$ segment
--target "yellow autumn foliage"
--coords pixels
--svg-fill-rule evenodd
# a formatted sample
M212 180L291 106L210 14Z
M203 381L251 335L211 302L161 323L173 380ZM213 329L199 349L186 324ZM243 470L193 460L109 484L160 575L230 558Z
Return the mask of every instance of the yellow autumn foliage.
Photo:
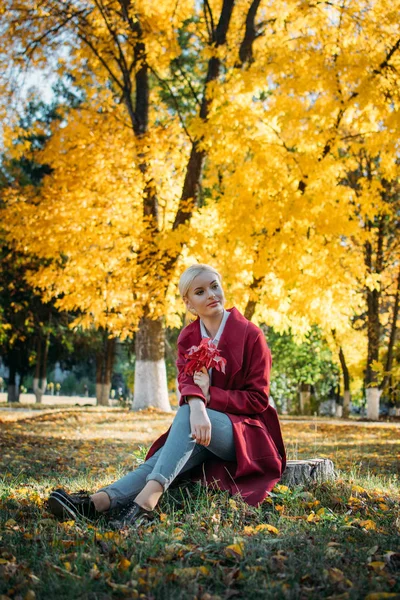
M356 168L360 150L380 159L380 177L398 178L399 91L395 74L400 65L397 12L391 3L381 0L367 6L363 0L344 4L335 0L324 6L307 2L261 3L255 21L258 34L252 43L252 60L239 61L250 0L233 1L226 43L216 44L209 34L210 23L199 2L132 2L123 15L118 2L109 2L106 17L93 0L82 2L86 13L86 31L79 30L78 4L71 4L72 18L63 29L66 52L54 57L58 38L42 35L60 25L61 13L56 0L46 0L37 7L29 0L1 0L2 46L5 50L0 95L8 121L4 137L7 149L16 151L13 141L19 130L9 100L12 87L9 81L18 76L24 59L19 51L41 38L29 60L38 68L52 69L62 75L69 71L85 92L85 101L55 126L52 138L38 159L53 168L39 189L9 187L2 219L9 240L20 250L40 256L48 262L31 278L47 297L56 297L60 309L81 311L74 325L105 327L115 335L127 336L137 329L145 306L153 318L164 317L168 326L180 326L183 308L177 292L177 274L194 261L214 263L224 275L227 303L244 310L250 300L257 302L253 319L283 329L290 326L296 335L303 336L312 322L321 326L328 336L335 328L337 341L330 339L331 346L346 345L349 365L361 376L365 344L364 334L350 328L350 318L365 307L359 285L372 287L390 283L393 272L380 277L364 271L362 248L367 235L359 223L385 210L378 176L363 180L357 193L342 182L348 173ZM194 143L206 156L196 208L184 224L174 228L176 216L184 207L182 191ZM139 77L144 64L150 81L148 123L140 133L131 114L141 90ZM186 81L194 108L188 110L189 97L182 96L172 70L182 56L178 32L187 34L185 52L197 55L189 71L179 76ZM209 60L220 60L223 68L217 78L204 84ZM157 217L151 219L145 211L149 188L157 199ZM208 4L216 24L226 4L213 0ZM129 98L124 92L126 65L133 78ZM201 115L202 93L208 101L207 119ZM22 145L18 151L27 154L30 145ZM179 255L178 261L169 267L170 258Z

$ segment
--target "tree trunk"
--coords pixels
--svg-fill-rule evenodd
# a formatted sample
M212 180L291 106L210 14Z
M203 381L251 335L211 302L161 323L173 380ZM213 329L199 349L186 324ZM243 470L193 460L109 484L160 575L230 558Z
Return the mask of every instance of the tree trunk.
M342 415L344 419L348 417L350 413L350 409L351 395L350 390L344 390L343 403L343 411Z
M367 419L374 420L379 420L379 403L382 390L377 387L370 387L366 389L367 409Z
M379 419L379 401L381 393L379 389L378 379L379 375L374 368L373 363L379 361L379 350L381 329L380 314L381 293L380 289L372 289L366 288L367 304L367 321L368 343L368 351L365 381L367 405L367 418L375 420ZM376 252L375 266L373 269L373 251L371 243L368 241L365 245L365 263L368 273L375 273L379 275L383 269L383 247L384 219L382 216L379 223ZM368 223L368 231L372 228Z
M135 343L136 360L135 365L135 375L134 398L132 406L132 410L140 410L151 406L167 412L171 411L168 392L165 358L165 329L163 317L153 320L143 316L139 325L139 329L136 334Z
M45 379L41 379L41 380L35 377L33 380L33 391L36 399L36 403L40 403L42 402L42 398L46 391L47 385L47 380Z
M335 479L336 475L334 469L334 465L332 461L328 459L318 458L313 459L293 460L288 460L285 470L280 483L292 487L298 485L302 485L304 486L314 481L321 482Z
M97 405L102 406L107 406L109 405L109 401L111 388L111 381L104 383L96 383L95 390L96 388L96 393Z
M340 347L339 352L339 358L342 370L343 377L344 395L342 414L343 419L349 417L350 401L350 381L349 372L342 347Z
M309 415L311 412L311 385L309 384L302 383L300 387L300 414L305 415Z
M35 374L33 380L33 391L36 399L36 403L42 403L42 398L46 390L47 384L47 373L46 375L47 368L48 342L48 336L45 336L45 338L38 337L37 342L37 349L35 370Z
M394 350L397 332L397 323L399 310L400 292L400 269L399 269L394 303L393 308L392 322L390 330L389 342L388 346L386 363L385 370L385 375L379 387L383 391L389 382L390 380L390 374L393 366Z
M253 280L249 287L250 295L245 308L244 315L246 319L251 320L255 312L256 306L257 306L259 289L264 279L264 277L255 278L253 274Z
M115 354L116 342L116 338L109 338L107 331L105 331L103 335L103 342L101 348L98 352L96 358L96 393L97 405L104 406L109 406L109 401Z
M17 374L15 365L10 361L9 369L8 388L8 393L7 402L11 403L15 402L19 402L20 387L17 384Z

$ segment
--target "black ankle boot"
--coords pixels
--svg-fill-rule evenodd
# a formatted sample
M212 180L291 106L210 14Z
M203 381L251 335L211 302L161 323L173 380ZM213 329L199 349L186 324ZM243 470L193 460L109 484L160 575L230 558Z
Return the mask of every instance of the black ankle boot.
M73 494L69 494L64 490L60 488L53 491L47 501L47 507L57 518L66 520L71 519L75 520L80 517L90 520L95 520L103 514L97 511L88 493L83 490Z
M119 530L125 527L136 527L146 522L148 522L154 519L154 511L148 510L140 506L135 501L131 501L121 509L121 510L114 519L110 520L108 524L112 530Z

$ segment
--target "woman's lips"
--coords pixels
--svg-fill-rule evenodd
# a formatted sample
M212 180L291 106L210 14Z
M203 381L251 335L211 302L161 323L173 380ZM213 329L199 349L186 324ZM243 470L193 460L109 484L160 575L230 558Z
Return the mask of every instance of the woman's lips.
M216 301L207 305L209 306L209 307L217 305L219 302L220 301Z

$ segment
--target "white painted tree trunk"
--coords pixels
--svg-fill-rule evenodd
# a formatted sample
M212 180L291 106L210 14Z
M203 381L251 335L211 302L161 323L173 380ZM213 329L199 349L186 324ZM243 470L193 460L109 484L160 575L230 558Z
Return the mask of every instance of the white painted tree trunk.
M318 458L313 459L293 460L288 460L285 470L280 483L291 487L297 485L306 485L314 481L322 482L335 479L336 475L334 469L334 465L332 461L328 459Z
M152 319L148 317L143 317L140 322L138 330L136 334L135 341L136 360L135 365L134 397L132 405L132 410L139 410L151 407L157 408L166 412L170 412L171 408L169 400L165 359L165 329L164 318Z
M339 404L336 404L335 415L337 418L341 418L343 414L343 406Z
M343 418L347 418L349 416L350 410L350 405L351 397L350 390L346 390L344 391L343 404L343 410L342 414Z
M97 405L102 406L109 406L109 402L111 386L111 382L109 383L96 383L96 393Z
M154 407L166 412L170 412L171 408L169 400L167 381L166 367L164 358L157 361L143 360L137 360L135 366L135 375L134 398L132 408L134 410L138 410L146 408L150 406Z
M42 402L42 398L46 390L47 386L47 380L45 379L39 380L39 378L34 378L33 381L33 391L36 398L36 403L40 403Z
M383 391L376 387L371 387L366 389L367 409L367 419L374 420L379 420L379 409L380 397L382 392Z

